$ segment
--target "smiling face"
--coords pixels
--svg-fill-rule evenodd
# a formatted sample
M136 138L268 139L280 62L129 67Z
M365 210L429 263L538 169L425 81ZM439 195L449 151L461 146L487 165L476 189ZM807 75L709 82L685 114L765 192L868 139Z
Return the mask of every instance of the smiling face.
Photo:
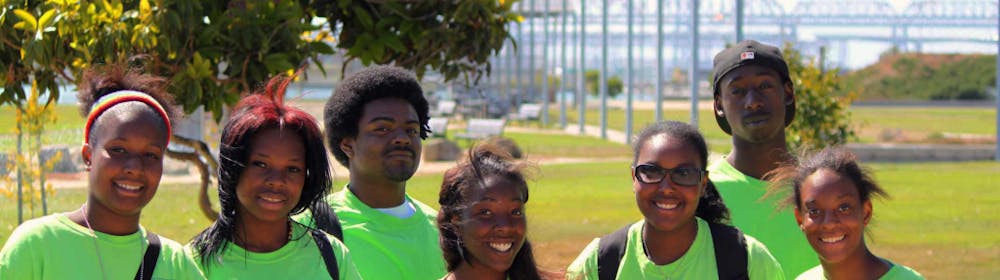
M372 101L365 105L358 126L358 136L345 138L341 142L340 147L349 158L351 172L361 176L378 180L383 180L387 179L393 182L404 182L412 176L418 167L421 150L420 123L416 111L406 100L397 98L385 98Z
M738 68L728 73L720 80L719 91L714 103L716 115L725 117L731 129L731 133L734 137L753 143L759 143L779 139L784 142L785 113L786 106L792 102L794 97L791 87L783 83L780 75L774 70L756 65L747 65Z
M695 215L699 200L703 193L707 182L707 174L703 175L700 182L693 186L682 186L675 183L668 174L660 183L650 184L644 183L637 180L633 169L632 177L636 202L647 223L654 229L667 232L673 232L695 226ZM705 165L694 147L679 139L671 137L666 134L653 135L643 144L636 158L636 165L647 164L669 169L684 168L704 169Z
M88 200L96 210L123 216L138 216L141 210L155 195L162 173L163 154L167 145L167 136L163 121L153 110L126 110L140 106L127 106L123 103L108 110L98 118L91 134L93 139L90 143L83 146L81 154L88 169L90 191Z
M523 194L518 189L524 189L523 182L515 182L501 176L491 176L484 179L484 188L474 187L469 194L470 205L463 211L459 227L460 239L467 250L473 267L487 268L499 272L506 272L513 262L515 257L525 242L526 223Z
M800 189L801 199L798 203L795 213L796 219L811 245L824 263L838 263L848 258L861 257L867 252L863 237L864 229L870 219L872 211L871 201L862 202L857 188L852 181L829 169L820 169L803 180Z
M246 166L240 177L236 187L236 191L239 202L237 212L241 219L277 222L284 222L290 212L298 203L304 184L306 175L305 168L305 150L301 137L296 133L287 129L268 128L258 132L250 142Z

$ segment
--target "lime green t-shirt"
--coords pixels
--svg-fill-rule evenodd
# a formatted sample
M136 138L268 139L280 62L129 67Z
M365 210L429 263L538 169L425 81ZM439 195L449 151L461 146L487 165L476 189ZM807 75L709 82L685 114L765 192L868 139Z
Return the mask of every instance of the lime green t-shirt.
M765 244L775 258L781 265L785 273L785 278L791 279L810 268L819 264L817 256L799 228L795 220L792 208L776 211L781 197L770 197L766 200L760 201L767 191L767 182L746 175L737 170L724 159L719 159L709 166L709 178L714 183L730 212L732 224L748 235L757 237L759 241Z
M643 247L641 239L641 230L645 220L633 224L629 229L625 253L620 263L616 279L718 279L718 272L715 256L714 245L708 223L696 217L698 227L697 234L693 243L686 253L677 260L669 264L663 265L657 265L648 259ZM771 255L765 246L752 237L744 234L747 242L748 260L748 273L750 279L784 279L780 266ZM574 279L585 280L598 279L598 250L600 238L595 238L581 253L567 270L567 279Z
M0 279L133 279L137 272L148 244L145 235L146 231L141 225L136 233L123 236L118 236L97 232L92 233L87 227L76 224L63 213L59 213L27 221L15 229L0 252ZM157 263L152 275L153 279L204 279L193 260L177 242L160 236L161 249Z
M272 252L260 253L247 251L234 243L230 242L225 250L206 267L201 261L200 255L190 243L186 248L208 279L260 279L264 280L287 279L331 279L323 258L312 236L305 227L294 222L292 238L287 244ZM337 260L339 279L345 280L362 279L352 261L350 252L337 238L327 235Z
M891 265L891 269L878 279L883 280L924 280L925 278L919 273L908 267L893 263L890 261L883 259ZM796 280L826 280L825 272L822 266L819 265L803 273L796 278Z
M435 221L437 212L430 207L407 196L404 198L414 204L415 212L411 217L403 219L387 214L370 207L359 200L347 187L331 195L327 199L338 216L343 230L344 242L351 251L355 264L363 278L370 279L436 279L446 274L445 264L439 244L439 236ZM296 220L308 225L313 224L310 214L295 216Z

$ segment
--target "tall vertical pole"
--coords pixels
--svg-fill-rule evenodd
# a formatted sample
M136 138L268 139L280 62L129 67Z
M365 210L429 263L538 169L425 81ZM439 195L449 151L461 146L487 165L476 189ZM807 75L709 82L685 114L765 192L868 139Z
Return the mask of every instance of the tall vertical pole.
M691 0L691 61L689 71L689 78L691 95L690 99L691 107L690 119L691 125L698 127L698 91L699 87L698 66L699 59L698 56L699 48L698 35L699 33L698 28L699 19L698 15L699 9L699 0Z
M549 78L548 80L549 72L549 60L548 51L550 43L550 28L551 30L550 20L551 0L542 0L545 2L544 6L543 17L541 17L543 29L543 42L541 43L542 51L542 71L541 75L542 89L542 107L541 122L543 127L547 127L548 123L549 107Z
M655 112L655 121L659 121L663 120L663 107L662 109L663 93L662 84L664 79L663 54L663 10L664 0L657 0L657 24L656 70L657 72L655 86L656 103Z
M744 40L743 26L744 20L744 0L735 0L735 16L736 38L736 44Z
M529 40L528 47L528 69L529 73L528 78L528 93L532 95L536 94L535 78L538 70L535 67L535 50L536 46L535 37L536 37L535 28L538 12L536 0L529 0L531 13L529 24L528 39ZM522 104L518 103L518 108Z
M626 143L631 143L633 116L633 110L632 105L635 86L634 87L633 58L633 50L634 28L633 24L634 12L633 5L634 0L627 0L627 50L626 73L626 120L625 129Z
M558 96L560 101L560 128L565 128L567 124L566 114L567 108L566 104L567 102L566 97L564 92L567 91L569 65L567 58L567 54L569 51L567 48L567 35L568 17L567 13L569 0L563 0L561 12L562 19L561 38L561 60L562 70L560 74L560 83L558 92Z
M586 36L587 32L586 27L586 13L584 7L586 0L580 0L580 13L578 18L579 28L578 32L579 46L579 62L577 76L577 92L578 118L579 134L584 136L586 123L585 119L587 89L585 84L586 60L585 56L586 50Z
M514 98L514 106L519 106L521 102L521 96L525 93L524 86L524 80L522 62L522 58L523 51L526 46L524 43L523 22L517 23L517 39L519 47L516 52L515 61L517 84L517 92ZM524 17L524 2L518 2L518 11L521 16Z
M996 100L997 100L996 123L996 146L994 159L997 161L1000 161L1000 16L998 16L998 37L997 46L998 50L997 57L997 78L996 76L997 86L996 84L997 95ZM1000 4L998 4L998 15L1000 15Z
M599 90L601 101L600 109L601 139L607 139L607 105L608 93L607 89L608 69L607 65L608 55L608 18L609 0L602 0L602 44L601 49L602 53L601 57Z

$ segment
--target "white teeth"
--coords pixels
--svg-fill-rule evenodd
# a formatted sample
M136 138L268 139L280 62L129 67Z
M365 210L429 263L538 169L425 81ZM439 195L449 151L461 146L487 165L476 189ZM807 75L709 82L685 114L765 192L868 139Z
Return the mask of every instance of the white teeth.
M845 235L839 235L841 236L831 237L821 238L821 240L825 243L834 243L843 240L845 237Z
M124 189L132 191L137 191L141 189L142 187L143 186L138 186L123 184L117 183L118 186Z
M512 245L512 243L489 243L489 246L493 248L494 250L502 252L506 252L511 249Z
M672 204L657 202L654 204L659 208L667 210L671 210L677 208L679 204L675 203L670 203Z
M273 197L262 196L261 199L265 201L275 203L283 201L281 198Z

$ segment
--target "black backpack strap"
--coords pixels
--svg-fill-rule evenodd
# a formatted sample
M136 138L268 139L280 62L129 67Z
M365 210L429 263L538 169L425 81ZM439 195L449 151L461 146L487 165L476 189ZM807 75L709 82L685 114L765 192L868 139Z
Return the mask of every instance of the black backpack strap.
M748 274L748 258L747 243L743 234L738 228L727 225L715 223L708 223L710 228L713 242L719 277L720 280L739 279L749 279Z
M598 275L600 280L610 280L615 279L622 259L626 250L628 238L628 232L631 224L601 238L598 245Z
M148 231L146 237L148 241L148 246L145 254L144 254L142 262L134 278L136 280L150 280L155 269L161 248L161 244L157 235Z
M335 280L339 279L339 271L338 264L329 239L325 235L322 231L316 230L309 230L313 237L313 239L321 253L323 259L326 265L327 270L331 278L331 279Z

